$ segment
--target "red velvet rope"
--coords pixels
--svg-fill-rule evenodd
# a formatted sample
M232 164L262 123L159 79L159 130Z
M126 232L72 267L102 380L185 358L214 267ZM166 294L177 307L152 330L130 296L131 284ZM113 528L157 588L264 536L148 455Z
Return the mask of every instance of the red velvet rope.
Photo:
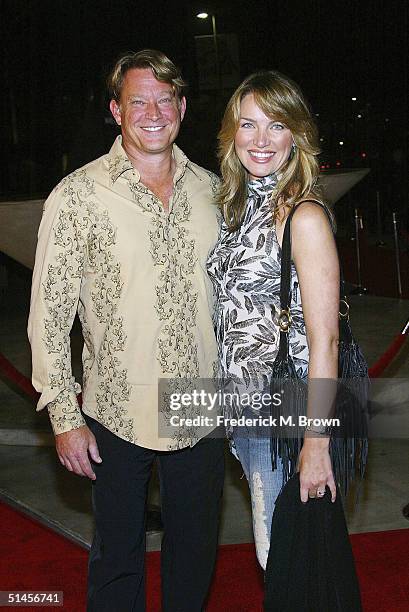
M408 318L401 331L394 339L387 349L369 370L369 374L370 378L377 378L381 376L384 371L390 364L396 356L405 342L409 334L409 320Z
M28 396L33 399L38 400L39 394L34 388L31 383L30 380L21 373L12 365L10 361L6 359L2 353L0 353L0 372L4 374L6 378L16 385Z
M381 376L384 371L390 364L400 350L404 343L407 338L408 334L398 334L394 339L386 351L382 355L374 365L369 368L369 374L370 378L377 378Z
M40 394L35 389L28 378L16 369L6 357L0 352L0 373L1 373L21 390L29 397L33 399L37 402L40 396ZM78 394L77 398L80 405L82 404L82 394Z
M409 318L402 330L394 339L387 349L369 370L369 374L370 378L378 378L391 363L405 342L409 334ZM28 378L18 371L4 355L0 352L0 373L3 373L11 382L15 384L29 397L37 401L40 395L34 388ZM82 398L80 394L77 399L81 405Z

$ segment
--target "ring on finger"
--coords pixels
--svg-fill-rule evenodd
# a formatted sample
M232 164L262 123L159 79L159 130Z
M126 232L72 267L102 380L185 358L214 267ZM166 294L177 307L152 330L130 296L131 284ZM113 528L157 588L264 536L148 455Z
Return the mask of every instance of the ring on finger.
M325 492L326 491L318 490L317 491L317 496L321 497L324 496Z

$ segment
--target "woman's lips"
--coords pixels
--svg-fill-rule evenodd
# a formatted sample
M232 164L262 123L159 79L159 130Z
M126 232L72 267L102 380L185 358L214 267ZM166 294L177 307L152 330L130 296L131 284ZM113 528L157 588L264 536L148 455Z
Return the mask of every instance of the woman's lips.
M251 159L257 163L266 163L270 161L274 157L275 153L275 152L268 151L270 152L253 151L249 150L248 153Z

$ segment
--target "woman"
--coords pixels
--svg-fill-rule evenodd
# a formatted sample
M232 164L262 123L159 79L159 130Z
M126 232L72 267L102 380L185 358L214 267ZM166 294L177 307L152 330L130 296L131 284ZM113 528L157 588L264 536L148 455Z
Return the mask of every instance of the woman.
M280 309L280 276L281 246L286 219L292 208L302 201L291 221L292 256L291 281L291 304L292 324L289 337L290 350L300 376L309 378L309 392L312 386L312 379L337 379L338 368L339 264L332 230L326 210L310 200L321 201L317 185L319 171L317 132L305 99L296 84L277 72L267 71L250 75L237 89L227 105L219 135L219 153L223 183L218 197L224 220L219 240L209 258L208 269L217 293L216 320L222 378L254 393L255 381L264 381L264 391L278 348L279 331L276 314ZM227 426L233 451L241 462L250 487L255 541L258 560L265 570L269 550L271 522L275 501L282 485L283 475L282 462L272 471L269 438L247 429L247 435L237 428ZM329 440L324 431L311 428L305 434L299 461L301 501L323 496L328 485L334 502L336 490L329 453ZM259 405L251 401L248 407L233 404L226 408L227 425L231 416L258 414Z

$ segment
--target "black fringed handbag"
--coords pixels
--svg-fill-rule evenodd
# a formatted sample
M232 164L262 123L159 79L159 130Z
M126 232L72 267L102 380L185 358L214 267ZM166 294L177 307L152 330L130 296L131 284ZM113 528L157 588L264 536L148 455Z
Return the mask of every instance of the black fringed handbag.
M330 452L335 480L341 492L345 495L352 480L358 474L362 479L365 469L368 449L367 434L367 411L369 387L368 367L361 351L352 334L349 318L349 306L345 297L344 284L341 274L340 292L338 385L334 412L330 417L339 419L340 427L328 428L327 433L331 435ZM278 425L274 427L271 439L272 468L276 470L278 457L283 461L283 485L295 474L299 455L302 445L305 428L299 425L301 416L307 416L307 381L298 377L295 365L289 349L289 332L291 325L290 287L291 275L291 220L300 202L289 213L284 230L281 259L280 311L278 318L280 333L279 349L273 366L271 382L271 396L278 392L282 398L281 405L271 407L271 415ZM329 214L322 204L314 200L318 204Z
M301 502L299 474L296 474L286 485L277 500L272 521L271 534L271 543L265 575L265 583L264 612L362 612L359 584L340 495L337 494L335 502L331 502L331 495L328 486L324 497L311 499L306 503Z

